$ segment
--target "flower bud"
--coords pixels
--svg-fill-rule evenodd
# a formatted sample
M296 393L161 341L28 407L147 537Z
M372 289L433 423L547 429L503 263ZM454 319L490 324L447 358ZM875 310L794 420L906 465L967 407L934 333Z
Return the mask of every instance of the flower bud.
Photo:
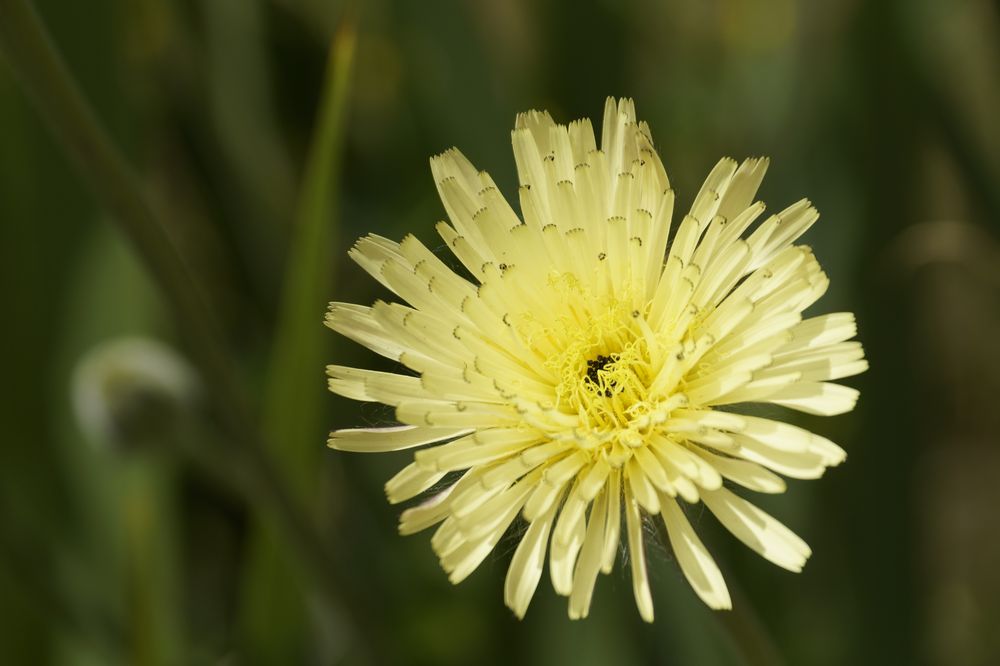
M156 340L136 337L114 339L101 344L87 352L78 363L72 379L72 400L75 416L83 432L93 441L121 452L155 448L173 441L180 424L196 402L200 391L195 371L175 350Z

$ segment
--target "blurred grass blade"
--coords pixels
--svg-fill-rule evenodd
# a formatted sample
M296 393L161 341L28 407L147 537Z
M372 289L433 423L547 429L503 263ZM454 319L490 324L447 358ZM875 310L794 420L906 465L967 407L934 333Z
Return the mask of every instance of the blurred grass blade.
M340 169L356 35L354 20L344 19L330 46L322 97L299 197L294 234L287 259L280 315L273 342L264 405L264 427L289 486L297 490L301 505L318 507L319 460L325 452L322 407L325 397L323 368L330 337L321 322L331 290ZM265 524L254 535L243 588L245 603L240 621L241 639L247 654L254 654L265 662L295 662L307 659L301 648L309 643L309 608L305 607L312 595L289 555ZM343 625L327 607L321 631L334 654L325 654L323 661L336 661L348 647ZM333 560L327 566L337 568Z
M308 496L316 481L316 459L325 451L322 435L325 429L321 414L325 392L324 365L327 342L332 339L322 324L326 303L330 300L336 221L343 140L356 38L355 23L346 18L335 35L330 49L322 100L301 189L296 218L296 228L286 266L286 276L280 315L271 355L264 416L264 425L294 482Z
M275 248L285 249L284 240L289 228L288 211L295 206L296 176L282 134L275 101L279 98L275 91L269 35L271 30L267 4L260 0L215 0L199 4L204 22L205 41L207 104L213 132L218 138L218 146L226 180L238 194L233 202L241 220L241 233L233 237L248 264L258 267L249 277L254 281L254 288L265 294L270 305L277 301L278 293L270 277L279 273L281 254Z
M330 566L329 549L293 500L264 451L262 438L244 401L243 392L216 317L174 245L163 220L150 204L138 178L96 117L61 58L32 4L26 0L0 0L0 51L81 176L129 240L163 294L177 328L188 343L226 428L228 441L218 441L209 458L221 473L234 466L242 467L246 480L245 499L268 518L295 551L312 582L332 607L338 601L339 572ZM333 168L318 158L318 166L310 171ZM308 182L321 182L321 172ZM304 211L312 209L315 204L302 206ZM334 123L328 131L336 136ZM311 202L315 195L303 198Z
M158 283L174 316L208 378L223 395L222 400L232 399L235 389L231 366L221 344L220 328L199 287L179 255L162 221L155 214L125 158L98 121L55 48L33 6L25 0L0 0L0 50L79 173L103 206L114 214L114 219L128 238Z

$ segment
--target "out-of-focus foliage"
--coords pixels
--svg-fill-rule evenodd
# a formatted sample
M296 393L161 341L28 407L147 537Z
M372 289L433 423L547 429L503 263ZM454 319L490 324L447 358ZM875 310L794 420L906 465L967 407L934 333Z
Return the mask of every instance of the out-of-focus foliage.
M190 396L163 435L120 447L73 417L73 376L90 349L121 337L160 339L185 355L185 321L173 321L149 275L63 156L8 69L0 63L0 280L5 289L0 449L0 662L74 664L281 663L551 664L742 663L726 627L688 591L665 546L650 554L658 622L648 627L637 618L626 573L601 578L589 620L573 623L545 581L522 623L502 605L502 580L513 541L457 589L446 582L424 535L400 538L380 487L408 455L367 457L325 450L326 429L386 422L392 411L325 395L322 361L371 366L386 362L322 329L323 303L303 316L312 296L364 303L386 294L345 257L352 240L369 231L396 238L412 231L435 248L433 223L442 217L426 158L455 144L512 197L516 178L508 137L517 110L547 108L560 120L599 116L606 95L631 96L649 123L683 209L720 155L773 157L761 197L777 210L806 194L824 216L806 238L833 280L823 310L855 310L872 369L855 383L863 393L856 413L808 425L847 448L848 464L762 503L809 541L815 553L800 576L767 566L706 518L693 517L741 595L788 664L1000 663L1000 483L1000 123L1000 4L983 0L616 2L417 2L374 0L349 8L320 0L37 0L37 7L81 88L129 159L225 328L227 346L281 479L329 547L338 590L324 592L283 535L266 530L267 506L197 454L219 449L210 395ZM323 98L331 40L347 14L357 22L356 49L343 137L330 137ZM319 357L313 371L279 367ZM290 303L284 286L291 280L302 300ZM317 245L293 241L304 228Z

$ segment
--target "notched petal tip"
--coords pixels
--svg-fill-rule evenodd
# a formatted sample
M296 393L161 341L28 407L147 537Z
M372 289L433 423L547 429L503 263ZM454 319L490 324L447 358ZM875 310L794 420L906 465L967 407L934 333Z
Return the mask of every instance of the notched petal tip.
M457 154L461 155L460 150L455 146L451 146L429 158L429 162L433 165L449 158Z

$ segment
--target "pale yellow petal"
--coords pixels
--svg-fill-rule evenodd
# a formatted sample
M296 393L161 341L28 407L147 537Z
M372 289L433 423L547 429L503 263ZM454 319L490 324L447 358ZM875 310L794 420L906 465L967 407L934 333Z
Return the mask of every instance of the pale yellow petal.
M388 481L385 486L386 495L390 502L394 504L411 498L429 489L444 477L444 472L439 472L435 470L429 470L422 468L415 463L411 463Z
M557 505L553 502L548 510L530 523L513 556L505 580L504 597L506 605L512 610L519 619L524 617L538 584L543 570L548 536L553 524Z
M717 455L703 449L696 451L697 455L703 459L719 472L721 476L751 490L764 493L783 493L786 489L786 484L781 478L758 464L749 461L727 456Z
M328 444L331 448L347 451L366 452L382 452L400 450L446 440L471 432L471 428L459 427L425 427L409 425L375 428L345 429L331 432Z
M809 547L797 536L767 513L725 489L703 493L702 498L705 503L725 527L748 546L773 563L796 573L801 570L811 553Z
M675 500L665 497L661 502L661 514L665 522L671 547L686 578L700 598L712 609L731 609L731 602L729 592L721 573L713 559L694 531Z
M607 487L607 516L605 522L605 530L601 566L601 572L607 574L611 573L619 546L620 538L620 528L622 505L621 470L613 469L609 475Z
M629 489L625 490L625 509L629 556L631 567L633 590L637 607L643 620L651 623L654 619L653 604L648 579L644 546L642 532L642 520L639 509L639 505Z
M574 573L569 603L569 619L578 619L587 617L597 576L600 571L606 524L608 496L606 492L601 492L594 501L587 524L584 540Z

